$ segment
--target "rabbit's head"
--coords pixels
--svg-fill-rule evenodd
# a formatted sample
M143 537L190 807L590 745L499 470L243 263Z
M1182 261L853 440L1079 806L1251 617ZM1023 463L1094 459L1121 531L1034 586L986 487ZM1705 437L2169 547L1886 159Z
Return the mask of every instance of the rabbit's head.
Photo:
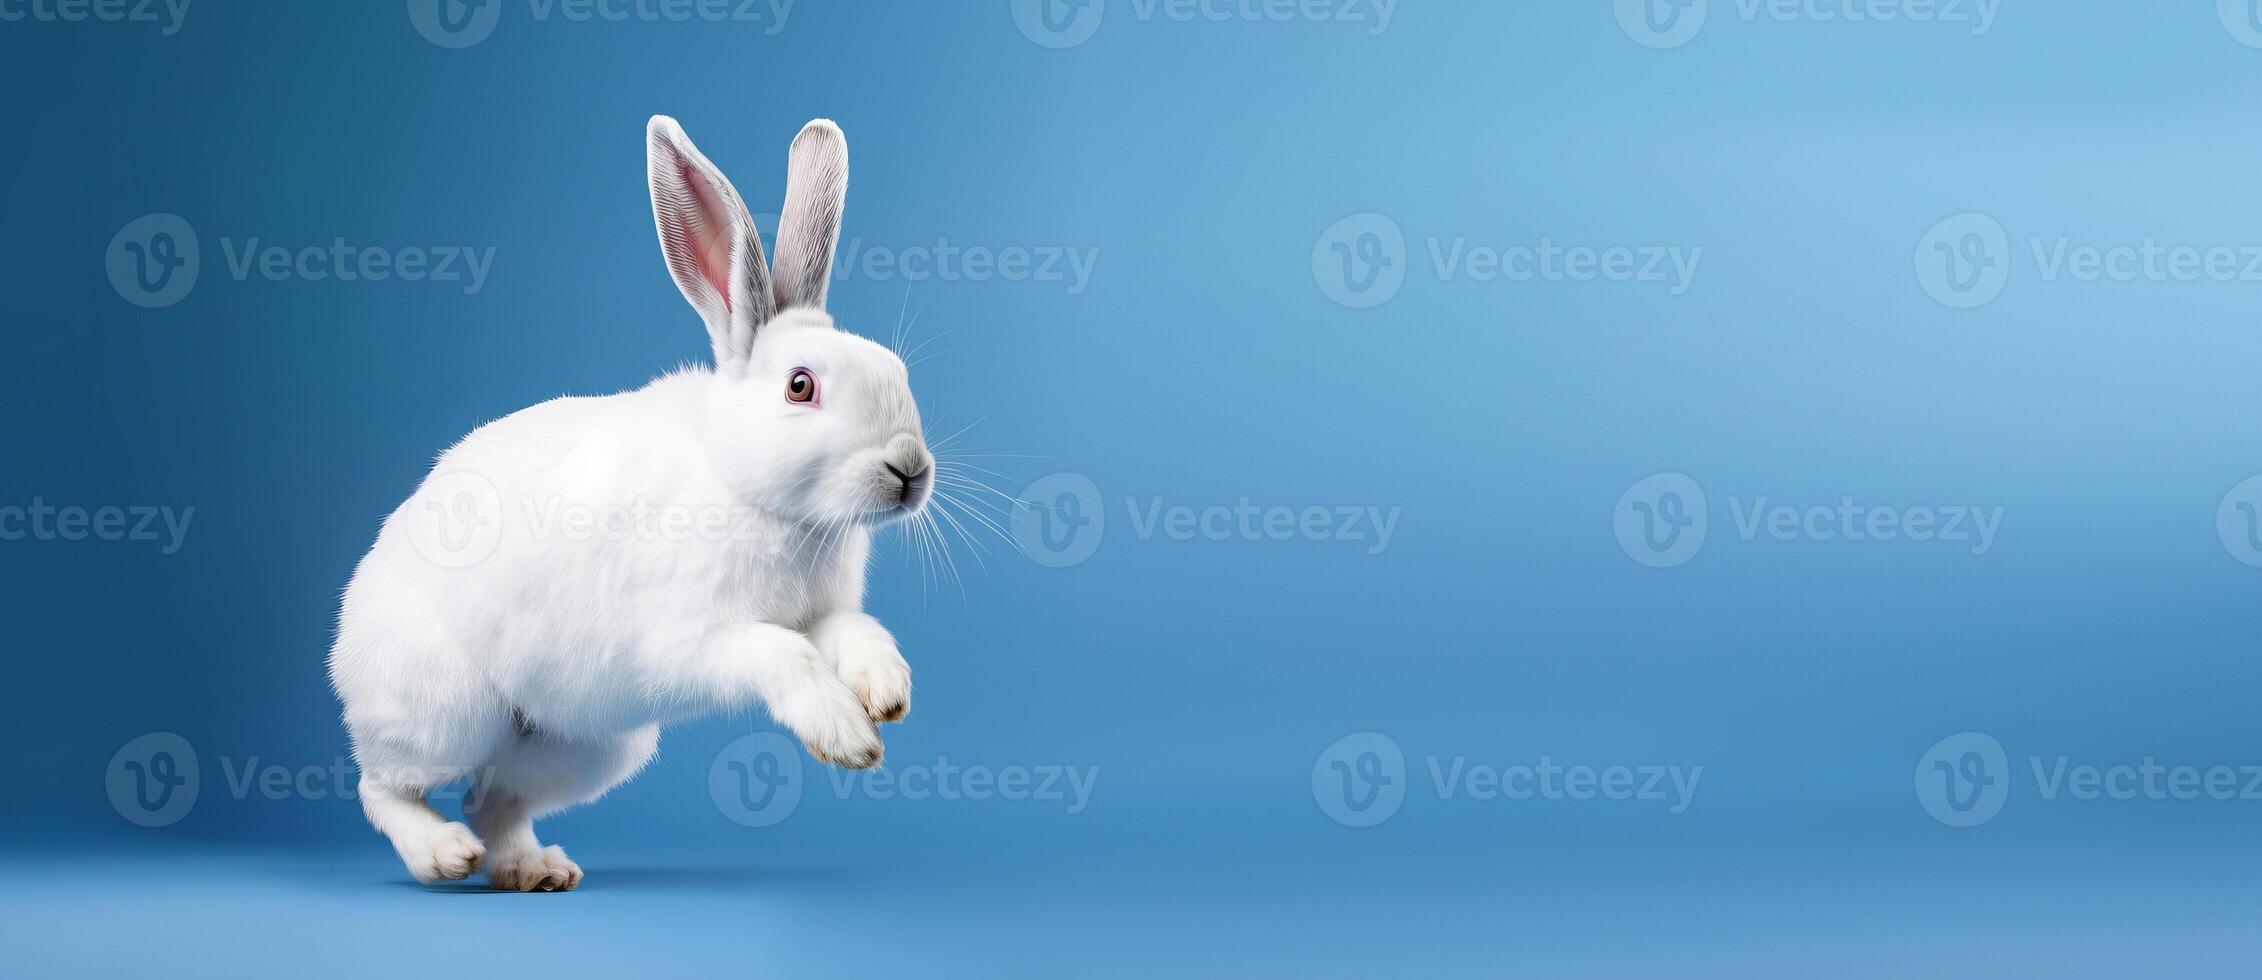
M707 325L717 365L700 425L716 471L740 497L795 521L878 524L915 514L930 495L935 474L904 364L890 349L836 328L823 308L841 221L847 175L845 138L829 120L811 121L792 142L774 266L768 263L749 213L731 183L697 150L674 119L655 115L648 127L648 176L659 239L673 280Z

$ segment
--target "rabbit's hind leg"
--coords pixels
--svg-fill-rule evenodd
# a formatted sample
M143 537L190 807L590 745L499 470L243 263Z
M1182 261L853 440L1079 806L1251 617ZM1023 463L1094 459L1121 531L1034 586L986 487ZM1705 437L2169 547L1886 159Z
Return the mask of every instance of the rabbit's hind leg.
M500 702L474 697L436 719L428 703L414 708L377 699L355 705L348 715L360 771L359 795L369 822L389 839L411 875L422 883L465 878L480 865L485 847L464 823L451 822L431 806L426 795L437 787L471 778L510 734L508 710Z
M368 821L389 839L412 876L424 883L465 878L480 865L485 848L466 824L449 821L426 800L433 788L471 778L498 742L508 737L507 714L492 717L464 719L415 739L370 737L369 725L356 732L355 751L361 770L359 793Z
M594 800L641 769L657 749L658 726L648 726L618 737L587 740L552 735L520 720L514 739L485 766L466 801L466 815L492 852L482 863L490 885L498 889L525 891L562 891L574 889L582 879L582 870L557 846L544 846L535 835L533 821L569 807Z
M421 883L463 879L479 866L485 851L482 843L465 824L447 821L424 798L429 788L384 784L364 775L359 790L368 820L388 837L410 874Z
M485 848L464 823L448 821L426 801L433 788L470 779L514 735L510 706L496 695L447 629L437 624L420 605L363 583L367 563L350 590L329 664L360 773L359 797L369 822L388 838L413 877L424 883L465 878L479 866Z

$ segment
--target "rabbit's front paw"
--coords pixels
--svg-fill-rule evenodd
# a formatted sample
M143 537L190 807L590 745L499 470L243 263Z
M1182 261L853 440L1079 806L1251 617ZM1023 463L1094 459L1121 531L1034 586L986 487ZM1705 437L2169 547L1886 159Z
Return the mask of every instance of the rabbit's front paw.
M905 717L910 705L911 685L910 670L891 635L872 618L859 614L835 617L812 631L812 638L826 659L835 665L839 678L855 693L872 722L896 722Z
M851 769L867 769L877 766L884 758L884 745L869 721L860 716L858 720L863 722L863 728L843 727L840 731L816 738L804 737L804 746L818 761Z
M832 677L820 676L821 684L816 685L787 710L779 712L780 720L798 735L809 752L819 761L852 769L865 769L878 765L884 756L884 746L862 703L847 687Z
M911 684L909 667L893 644L883 645L852 645L842 651L839 670L841 678L858 697L873 722L897 722L906 716L910 704Z

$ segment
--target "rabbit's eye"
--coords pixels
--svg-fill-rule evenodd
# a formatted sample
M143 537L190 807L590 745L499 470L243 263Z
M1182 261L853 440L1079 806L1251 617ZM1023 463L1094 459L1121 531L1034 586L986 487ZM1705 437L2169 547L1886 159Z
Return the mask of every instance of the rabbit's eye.
M786 389L786 396L789 402L800 403L815 403L817 394L817 382L812 373L805 369L796 369L789 377Z

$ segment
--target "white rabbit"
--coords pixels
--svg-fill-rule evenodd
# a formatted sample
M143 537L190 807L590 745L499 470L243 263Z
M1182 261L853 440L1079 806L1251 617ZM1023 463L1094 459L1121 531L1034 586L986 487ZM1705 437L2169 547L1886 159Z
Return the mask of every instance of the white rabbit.
M329 666L360 769L363 808L419 881L462 878L480 868L495 888L571 890L583 875L560 848L537 842L534 819L598 797L636 773L654 753L661 724L762 704L820 760L856 769L877 765L884 751L875 723L900 719L909 708L910 672L889 632L861 609L870 533L878 526L917 513L931 493L934 469L903 362L885 347L836 329L823 309L846 190L846 140L829 120L811 121L793 141L773 271L740 196L669 117L648 123L648 175L659 239L675 283L706 323L717 364L670 374L628 393L551 400L480 427L442 455L418 491L389 517L346 589ZM425 800L431 787L467 776L466 825L448 821Z

